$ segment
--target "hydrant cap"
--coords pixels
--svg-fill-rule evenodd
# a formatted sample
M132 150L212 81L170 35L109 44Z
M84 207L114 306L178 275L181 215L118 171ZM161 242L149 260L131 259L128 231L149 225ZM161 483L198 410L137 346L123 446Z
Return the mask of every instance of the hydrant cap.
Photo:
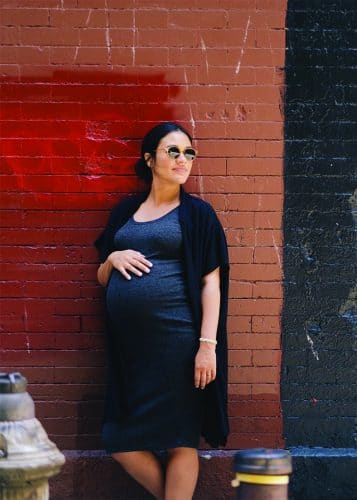
M237 472L253 474L274 475L284 475L292 473L292 459L290 453L286 450L257 448L255 449L249 449L240 451L235 454L234 461L234 470Z
M10 373L6 373L0 372L0 393L19 393L26 392L27 382L26 378L21 375L21 374L17 372Z
M35 414L34 403L31 397L27 391L27 380L19 373L14 372L12 373L6 373L0 372L0 421L16 421L34 418Z

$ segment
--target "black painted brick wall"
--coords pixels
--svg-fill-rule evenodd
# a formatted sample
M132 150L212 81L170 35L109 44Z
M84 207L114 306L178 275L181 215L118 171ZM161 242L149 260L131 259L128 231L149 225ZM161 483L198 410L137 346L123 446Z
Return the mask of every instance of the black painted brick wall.
M357 1L347 0L334 1L294 0L288 2L285 113L285 166L284 247L284 284L282 392L285 438L288 446L356 447L356 328L357 324L356 299L353 290L356 279L355 229L353 188L356 184L354 176L357 159L357 31Z

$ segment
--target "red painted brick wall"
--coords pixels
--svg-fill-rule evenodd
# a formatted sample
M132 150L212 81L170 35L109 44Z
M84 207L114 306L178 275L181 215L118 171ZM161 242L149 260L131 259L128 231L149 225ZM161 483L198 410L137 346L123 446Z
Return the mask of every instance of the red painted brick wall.
M2 0L1 57L2 212L1 217L2 296L1 305L0 367L6 371L20 371L28 378L40 420L60 448L88 449L100 446L99 438L105 373L103 346L102 290L96 283L97 255L91 244L105 223L109 210L121 195L141 188L131 168L138 153L139 138L157 121L178 120L193 132L200 155L187 188L213 204L226 230L231 260L231 277L229 318L230 412L232 433L227 447L282 446L282 437L279 394L281 286L281 242L283 123L281 100L284 79L285 27L286 2L281 0L119 0Z

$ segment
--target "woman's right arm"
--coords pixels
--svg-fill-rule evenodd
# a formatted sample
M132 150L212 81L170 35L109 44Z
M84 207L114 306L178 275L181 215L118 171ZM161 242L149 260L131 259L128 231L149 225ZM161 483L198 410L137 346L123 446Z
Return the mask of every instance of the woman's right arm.
M113 267L110 261L108 259L103 263L101 263L98 269L97 274L97 279L100 285L104 287L106 286L109 280L110 275L112 271Z
M144 255L137 251L128 249L129 250L118 251L114 251L107 257L106 261L99 266L97 273L97 277L98 281L103 287L107 286L112 270L117 269L126 279L130 280L131 278L129 271L135 274L139 277L143 275L143 271L149 274L152 263L146 259Z

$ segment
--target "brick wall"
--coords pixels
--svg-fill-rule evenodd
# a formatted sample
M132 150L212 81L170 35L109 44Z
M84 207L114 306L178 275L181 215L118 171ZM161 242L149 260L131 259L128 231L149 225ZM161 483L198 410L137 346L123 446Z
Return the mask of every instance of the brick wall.
M281 263L282 162L283 142L281 101L285 47L285 0L227 0L202 2L193 0L3 0L1 21L2 129L2 269L1 370L22 372L28 379L39 417L52 438L62 449L98 449L104 384L103 321L102 291L96 283L97 255L91 244L105 223L108 212L118 198L142 187L133 175L132 166L138 153L138 140L156 121L176 120L188 127L195 137L200 156L187 188L213 204L226 230L231 260L231 277L229 319L230 411L232 433L227 447L282 446L279 386L280 363Z
M305 0L289 0L286 19L287 39L286 67L284 176L285 180L284 213L284 303L282 315L282 403L285 441L294 457L294 472L291 483L291 499L339 500L356 497L357 485L356 412L356 298L354 265L355 257L356 199L354 193L355 183L357 110L356 105L356 42L357 4L349 0L330 0L324 3Z
M306 3L293 0L288 4L287 33L285 132L285 148L284 267L285 275L283 329L284 350L283 389L285 434L288 446L356 447L356 433L355 372L356 364L354 331L356 326L355 275L352 270L355 259L355 179L357 114L356 109L356 34L357 10L354 2L345 2L342 10L340 1L330 0L328 12L323 12Z

